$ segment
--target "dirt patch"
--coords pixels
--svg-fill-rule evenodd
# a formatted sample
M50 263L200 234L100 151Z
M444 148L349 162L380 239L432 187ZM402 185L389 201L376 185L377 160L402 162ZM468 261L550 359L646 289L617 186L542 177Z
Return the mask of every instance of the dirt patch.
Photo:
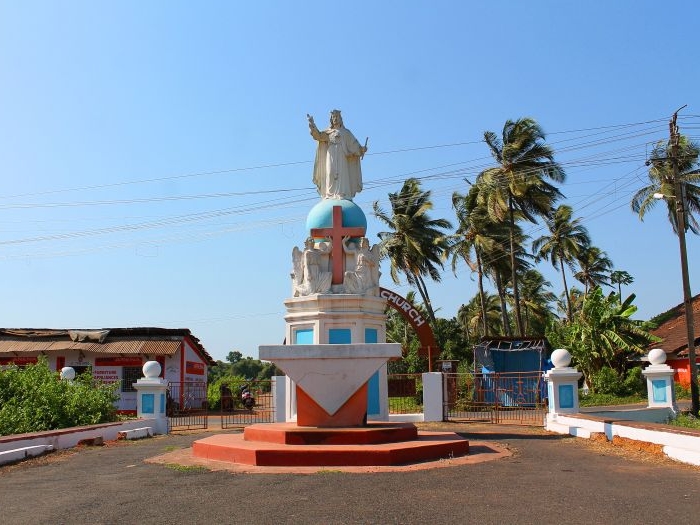
M672 466L676 468L687 469L698 471L700 467L676 461L668 457L663 453L662 446L650 443L642 442L625 438L615 437L613 442L609 441L603 433L592 433L590 439L574 438L576 437L564 438L559 442L564 446L573 446L587 448L602 456L613 456L643 463L659 465Z
M646 442L634 440L618 436L613 436L612 444L615 446L621 447L629 450L662 456L663 456L663 445Z

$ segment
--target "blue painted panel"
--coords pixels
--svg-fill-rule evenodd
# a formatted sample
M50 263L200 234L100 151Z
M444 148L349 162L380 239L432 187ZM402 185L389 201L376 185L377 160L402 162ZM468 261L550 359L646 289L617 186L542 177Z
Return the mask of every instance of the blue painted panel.
M142 394L141 398L142 406L142 413L147 414L154 414L154 394Z
M552 412L556 412L553 385L552 383L547 383L547 394L549 411Z
M663 403L667 402L667 397L666 393L667 389L667 382L662 379L652 380L653 402Z
M301 329L303 330L298 330L294 332L295 339L294 344L305 345L309 345L314 343L314 333L313 329Z
M374 344L378 342L378 333L377 329L370 328L366 328L365 331L365 343L370 343Z
M165 406L166 402L165 398L165 394L161 394L160 397L160 412L161 414L165 412Z
M351 344L351 329L329 329L329 344Z
M380 414L379 385L379 371L376 371L371 377L368 382L368 392L367 411L368 415L376 415Z
M560 408L565 409L569 409L574 408L574 396L573 385L559 385L559 404Z

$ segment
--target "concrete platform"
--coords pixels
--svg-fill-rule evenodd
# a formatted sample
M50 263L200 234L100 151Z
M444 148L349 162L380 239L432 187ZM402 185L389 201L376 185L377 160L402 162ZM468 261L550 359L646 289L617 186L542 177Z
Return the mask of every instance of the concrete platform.
M248 426L244 429L244 440L249 441L257 441L290 445L358 445L375 444L415 440L418 436L418 431L415 425L411 423L391 423L387 422L379 423L370 422L367 426L362 427L326 428L299 426L293 423L277 423L255 424Z
M264 432L266 438L297 439L306 439L308 444L291 444L247 439L260 434L260 429L242 434L224 434L212 436L192 443L192 455L197 458L247 465L300 467L305 466L392 466L464 456L469 453L469 441L452 432L417 432L415 438L404 441L373 442L383 433L398 439L412 432L410 426L386 424L388 428L309 429L302 426L299 432L287 432L282 428L270 428L270 432ZM334 444L308 443L320 439ZM347 440L353 440L353 443L336 444ZM275 424L257 426L271 426Z

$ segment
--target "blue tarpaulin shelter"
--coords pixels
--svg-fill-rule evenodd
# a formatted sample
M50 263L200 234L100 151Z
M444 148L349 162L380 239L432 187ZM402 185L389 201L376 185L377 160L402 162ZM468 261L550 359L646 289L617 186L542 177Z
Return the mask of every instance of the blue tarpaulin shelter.
M541 336L536 338L483 338L474 349L474 373L481 383L479 390L481 401L497 403L507 406L534 404L546 396L546 387L541 374L553 367L549 358L552 350L547 340Z

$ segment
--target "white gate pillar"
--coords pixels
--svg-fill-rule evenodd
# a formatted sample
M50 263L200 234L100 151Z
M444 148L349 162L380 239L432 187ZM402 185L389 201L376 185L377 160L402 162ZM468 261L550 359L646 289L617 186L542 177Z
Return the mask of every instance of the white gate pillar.
M666 354L664 350L656 348L650 351L648 357L651 364L641 372L647 379L648 405L649 408L655 408L664 407L671 408L673 412L677 412L673 379L674 371L670 366L665 364L666 358Z
M167 384L166 380L159 377L161 371L161 367L159 363L155 361L149 361L144 364L142 369L144 377L138 380L133 385L137 392L137 418L150 419L154 420L154 433L161 434L168 434L168 426L166 410L166 396Z

